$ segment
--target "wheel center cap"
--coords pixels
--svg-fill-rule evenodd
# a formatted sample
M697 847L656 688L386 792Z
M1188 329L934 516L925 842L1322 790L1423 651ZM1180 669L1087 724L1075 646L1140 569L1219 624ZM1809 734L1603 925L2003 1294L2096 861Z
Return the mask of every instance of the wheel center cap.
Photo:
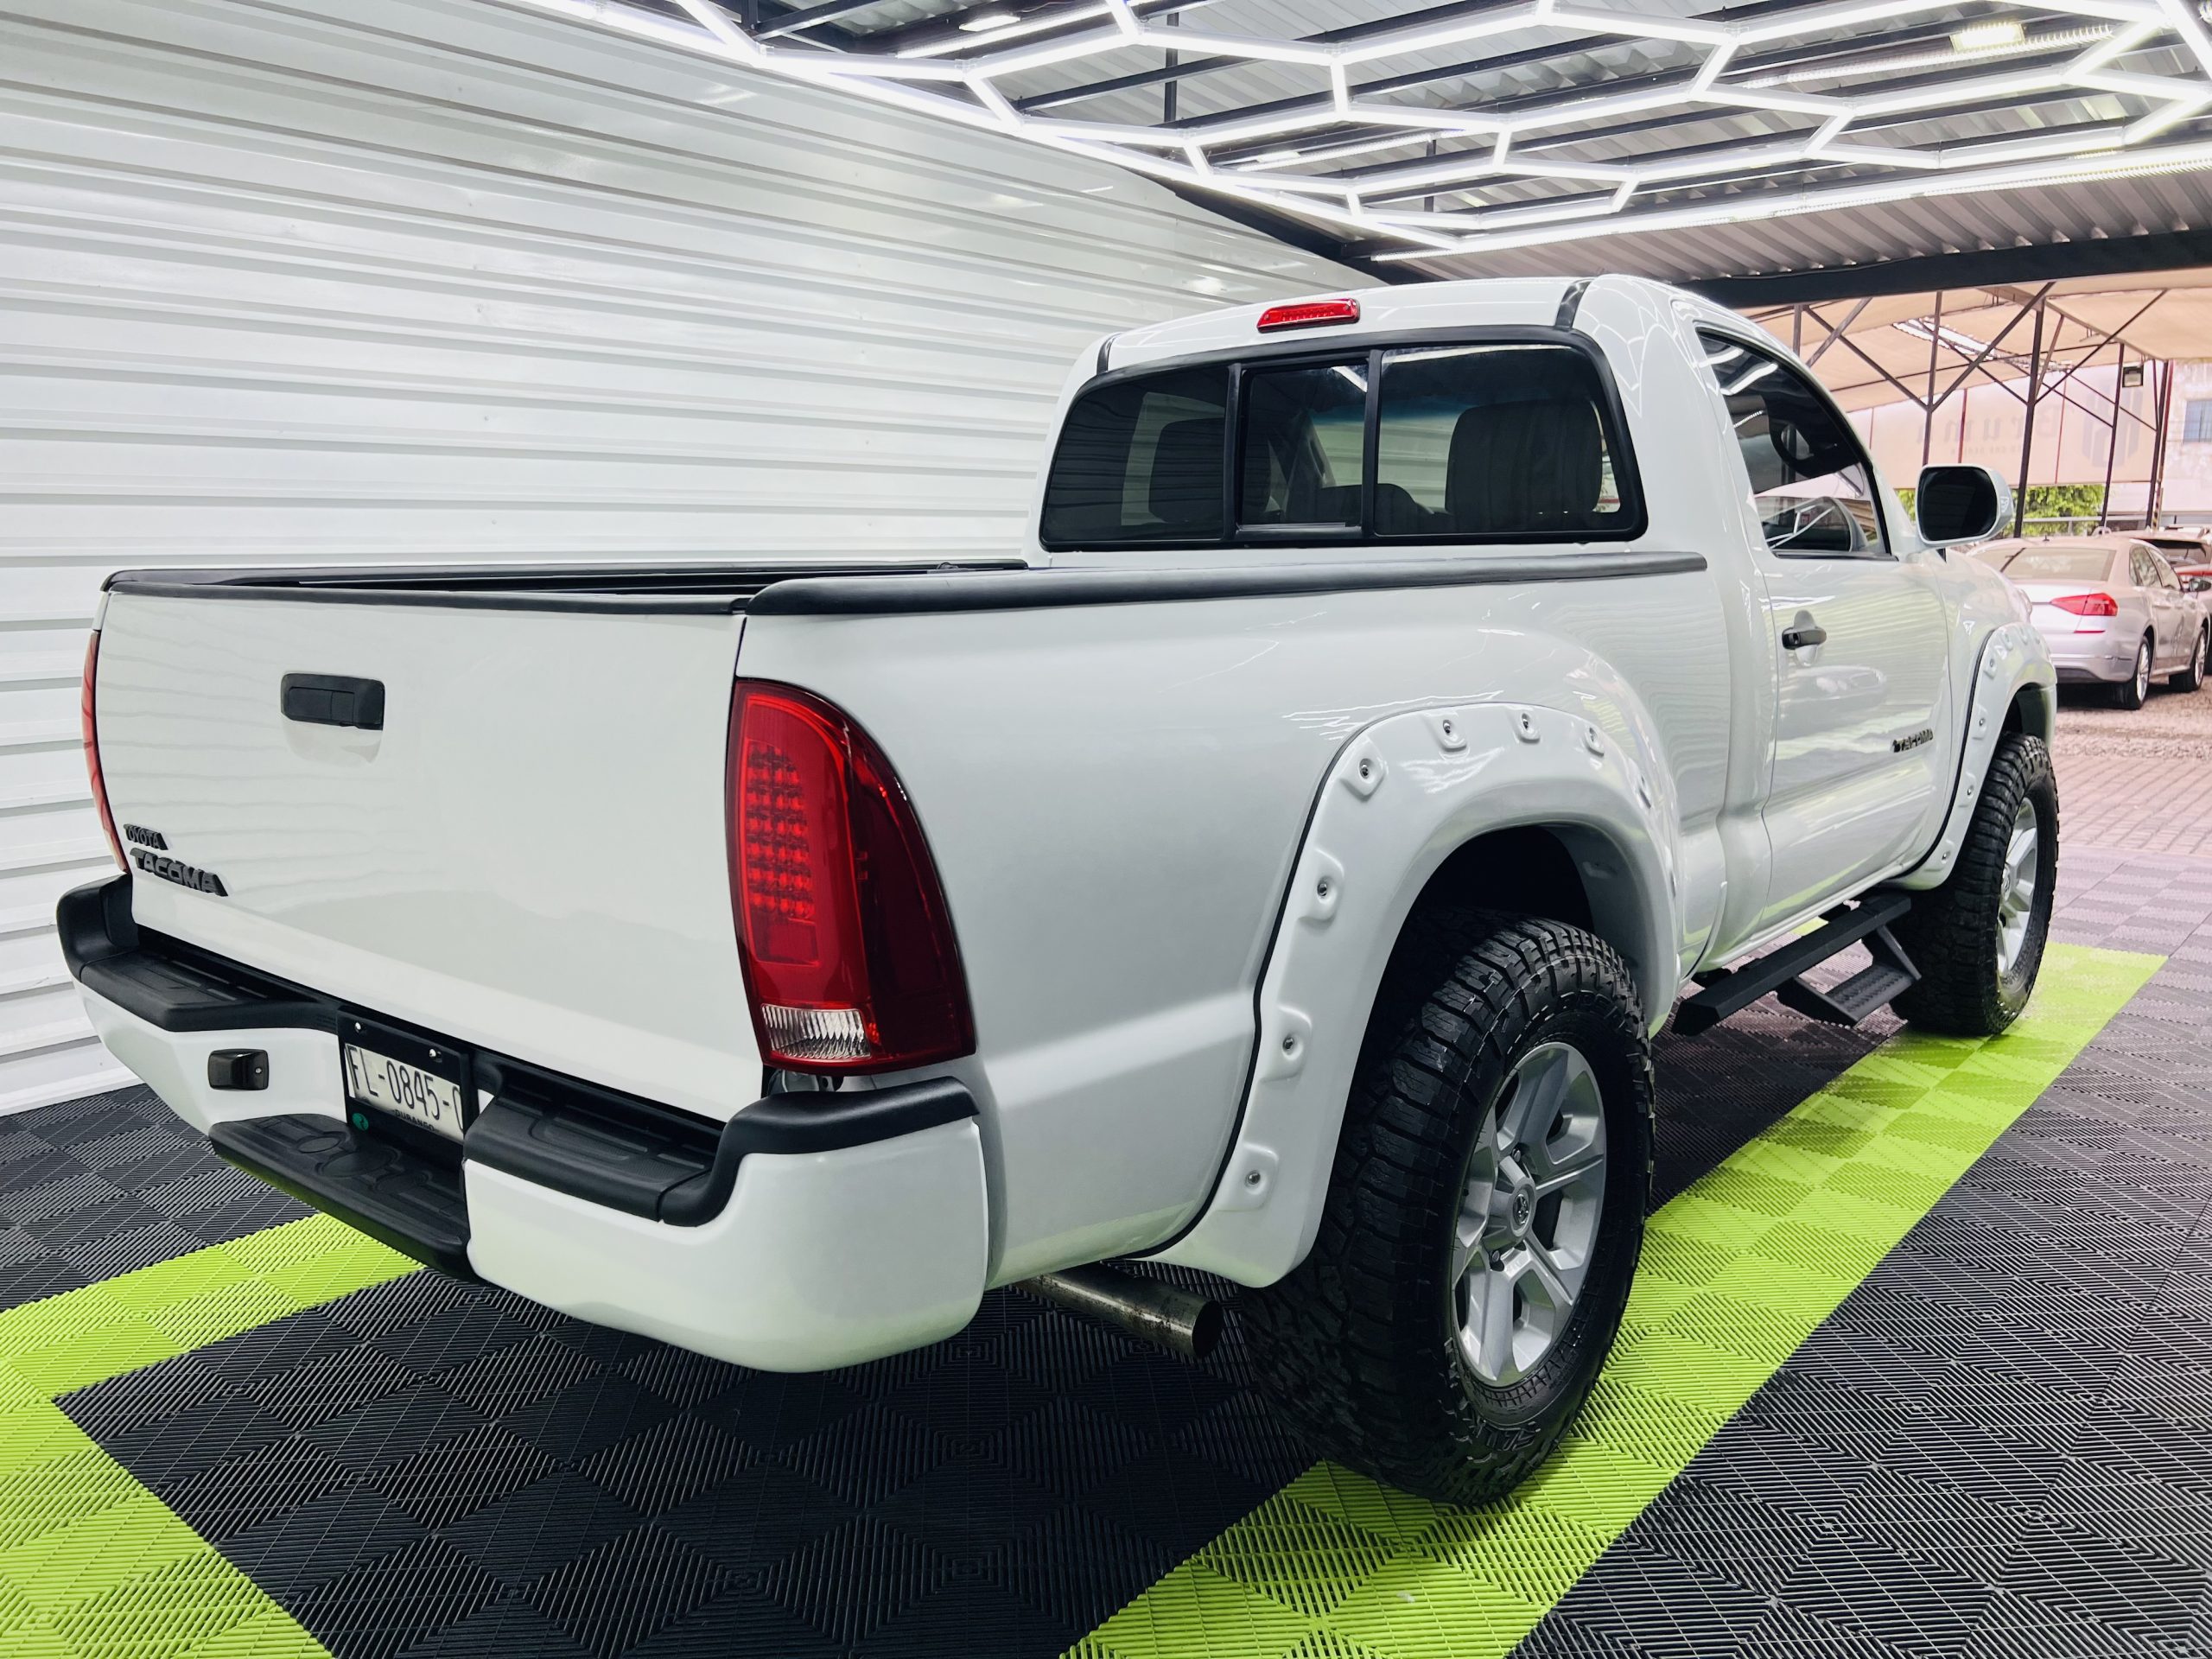
M1516 1160L1510 1158L1502 1160L1497 1173L1497 1192L1493 1214L1515 1243L1524 1241L1533 1219L1535 1197L1534 1181Z

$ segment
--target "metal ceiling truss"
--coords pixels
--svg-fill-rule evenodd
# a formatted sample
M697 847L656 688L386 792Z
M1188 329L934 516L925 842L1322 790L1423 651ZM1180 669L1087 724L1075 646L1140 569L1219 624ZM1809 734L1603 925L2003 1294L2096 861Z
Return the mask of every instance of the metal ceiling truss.
M519 3L785 76L1121 164L1185 188L1216 194L1322 225L1376 259L1421 260L1639 232L1675 231L1900 200L2212 167L2212 29L2198 0L1774 0L1698 16L1568 0L1459 0L1303 35L1209 29L1201 13L1253 9L1243 0L832 0L791 8L762 0L658 0L665 13L613 0L523 0ZM1307 80L1304 92L1177 118L1177 89L1201 78L1218 95L1257 69L1264 89ZM1085 119L1081 109L1160 87L1158 120ZM870 32L866 21L894 10L903 21Z

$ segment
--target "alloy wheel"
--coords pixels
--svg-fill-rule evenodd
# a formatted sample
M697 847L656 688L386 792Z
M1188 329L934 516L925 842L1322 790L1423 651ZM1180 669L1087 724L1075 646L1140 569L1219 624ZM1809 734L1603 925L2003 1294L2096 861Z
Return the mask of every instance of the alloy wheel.
M2139 645L2134 677L2134 696L2139 704L2146 700L2149 694L2152 658L2150 642L2146 639Z
M1542 1361L1570 1320L1597 1243L1606 1184L1606 1134L1603 1098L1595 1073L1580 1051L1567 1042L1549 1042L1534 1048L1515 1065L1478 1136L1470 1165L1454 1237L1451 1268L1455 1337L1462 1360L1476 1378L1492 1388L1515 1382Z
M2024 798L2015 814L2004 863L1999 917L1998 966L2000 976L2011 975L2024 950L2032 920L2040 873L2041 840L2034 802Z

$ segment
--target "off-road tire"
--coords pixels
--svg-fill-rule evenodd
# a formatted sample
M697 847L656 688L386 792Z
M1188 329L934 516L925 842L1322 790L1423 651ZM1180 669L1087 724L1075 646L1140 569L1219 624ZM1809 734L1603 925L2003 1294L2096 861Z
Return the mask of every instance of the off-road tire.
M2129 677L2113 688L2112 696L2116 707L2126 710L2139 710L2147 701L2152 664L2155 663L2155 647L2151 635L2146 633L2139 644L2138 655L2131 668Z
M1593 935L1564 923L1438 906L1411 919L1384 976L1359 1058L1317 1242L1306 1260L1281 1282L1239 1300L1257 1369L1282 1414L1320 1456L1439 1502L1476 1504L1510 1489L1548 1455L1581 1405L1614 1341L1639 1254L1649 1179L1654 1084L1644 1021L1634 982L1617 953ZM1583 1289L1549 1350L1527 1374L1499 1389L1483 1384L1459 1356L1450 1270L1454 1230L1478 1135L1518 1058L1547 1042L1570 1042L1580 1050L1599 1084L1607 1137L1606 1184Z
M2047 943L2058 854L2059 800L2050 753L2041 738L2008 732L1996 746L1954 870L1940 887L1916 895L1911 911L1892 929L1922 977L1891 1004L1895 1013L1916 1026L1954 1035L1986 1036L2001 1033L2020 1015L2031 995ZM2000 971L1998 940L2005 863L2015 821L2023 801L2032 802L2040 843L2034 903L2024 944L2011 972Z
M2195 693L2205 682L2208 653L2212 653L2212 626L2200 629L2188 664L2183 669L2170 675L2168 681L2169 688L2177 692Z

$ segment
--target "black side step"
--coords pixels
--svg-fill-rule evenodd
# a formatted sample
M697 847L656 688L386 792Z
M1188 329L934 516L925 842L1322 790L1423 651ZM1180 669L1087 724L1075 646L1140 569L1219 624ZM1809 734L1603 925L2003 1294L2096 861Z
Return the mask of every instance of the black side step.
M442 1164L385 1138L357 1133L339 1120L311 1115L289 1115L216 1123L207 1138L225 1160L401 1252L458 1278L474 1279L467 1256L470 1228L459 1163Z
M1890 891L1829 912L1818 929L1737 969L1701 978L1700 990L1679 1004L1673 1025L1678 1033L1696 1035L1772 992L1787 1007L1811 1018L1845 1026L1855 1025L1913 985L1921 976L1888 928L1910 910L1911 894ZM1823 990L1802 982L1802 975L1864 939L1873 963L1842 983Z

